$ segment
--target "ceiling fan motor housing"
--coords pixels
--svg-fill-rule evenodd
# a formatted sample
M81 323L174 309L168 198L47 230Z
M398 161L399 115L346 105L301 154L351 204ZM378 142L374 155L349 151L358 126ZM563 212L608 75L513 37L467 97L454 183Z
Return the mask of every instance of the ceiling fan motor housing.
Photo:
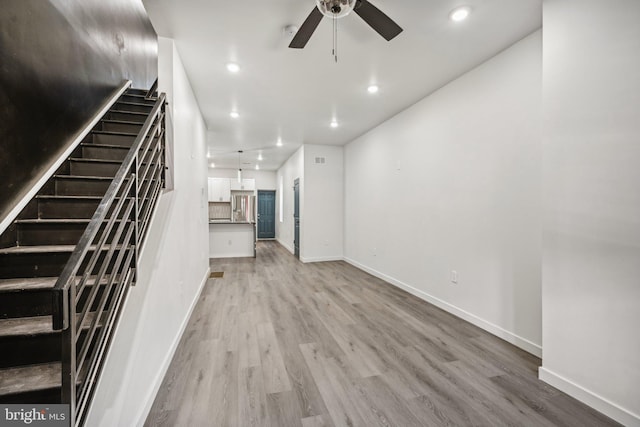
M356 0L316 0L317 6L321 13L326 16L333 18L341 18L348 15L354 8Z

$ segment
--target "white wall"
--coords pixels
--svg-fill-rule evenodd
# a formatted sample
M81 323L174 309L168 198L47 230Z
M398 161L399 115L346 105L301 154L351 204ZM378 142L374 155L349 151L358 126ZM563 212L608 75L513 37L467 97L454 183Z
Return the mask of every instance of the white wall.
M540 138L539 129L541 101L541 32L536 32L348 145L345 150L345 256L348 261L413 293L535 354L541 354L541 311ZM458 284L450 282L451 270L458 271Z
M544 182L543 334L544 354L541 378L625 424L640 426L640 259L640 77L640 3L636 0L554 0L544 2L544 95L543 148Z
M280 222L280 207L279 198L276 204L276 239L293 254L294 250L294 222L293 218L294 206L293 187L295 179L300 178L300 204L301 226L300 232L301 246L301 255L303 245L305 241L304 234L304 196L305 192L304 171L304 155L305 147L302 146L285 162L277 172L276 178L278 187L281 179L283 183L283 190L281 194L278 190L276 195L283 198L283 222Z
M302 223L305 238L301 253L301 261L306 262L311 262L337 260L343 259L344 221L344 150L342 146L304 145L304 176L305 188L304 199L305 209ZM323 158L325 163L316 163L316 158Z
M256 190L276 190L277 187L276 182L276 171L259 171L248 169L247 170L243 169L242 174L243 178L256 180ZM209 168L208 171L208 176L212 178L226 178L237 179L237 169Z
M159 90L167 92L170 105L167 110L173 123L175 150L175 190L164 194L161 198L140 259L137 285L132 288L125 306L86 424L91 426L142 425L171 360L173 353L208 272L208 232L206 190L207 165L205 152L206 128L180 59L171 39L159 38Z

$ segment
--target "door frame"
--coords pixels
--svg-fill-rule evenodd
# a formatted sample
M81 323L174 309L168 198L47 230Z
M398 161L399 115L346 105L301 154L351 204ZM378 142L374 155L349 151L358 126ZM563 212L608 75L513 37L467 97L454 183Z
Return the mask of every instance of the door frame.
M276 224L276 207L277 195L276 190L257 190L257 200L256 207L257 215L256 224L257 240L275 240L276 238L275 228ZM273 237L263 238L259 238L259 226L260 220L259 216L260 202L260 193L272 193L274 197L273 214L273 227L274 233Z
M300 192L299 194L300 186L300 178L295 178L293 187L294 197L293 215L294 219L294 243L293 241L294 249L294 256L299 259L300 257L300 248L301 244L300 239ZM295 216L297 212L298 216Z

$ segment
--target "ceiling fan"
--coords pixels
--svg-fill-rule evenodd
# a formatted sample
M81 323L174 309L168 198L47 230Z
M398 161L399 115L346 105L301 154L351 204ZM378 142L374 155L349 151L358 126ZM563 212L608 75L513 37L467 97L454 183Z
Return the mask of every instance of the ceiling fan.
M363 20L384 38L389 41L395 37L403 31L401 27L376 7L366 0L316 0L317 5L306 19L296 34L288 48L294 48L299 49L304 48L324 16L328 16L334 20L346 16L352 11L359 15Z

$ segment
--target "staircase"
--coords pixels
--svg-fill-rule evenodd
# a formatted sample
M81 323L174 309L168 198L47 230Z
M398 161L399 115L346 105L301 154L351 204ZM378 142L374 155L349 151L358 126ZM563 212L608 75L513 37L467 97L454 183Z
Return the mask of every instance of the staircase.
M164 171L164 97L149 96L147 90L127 89L99 122L0 237L0 403L70 403L74 424L81 424L101 368L101 364L128 288L134 283L138 249L145 235L147 225L163 186Z

